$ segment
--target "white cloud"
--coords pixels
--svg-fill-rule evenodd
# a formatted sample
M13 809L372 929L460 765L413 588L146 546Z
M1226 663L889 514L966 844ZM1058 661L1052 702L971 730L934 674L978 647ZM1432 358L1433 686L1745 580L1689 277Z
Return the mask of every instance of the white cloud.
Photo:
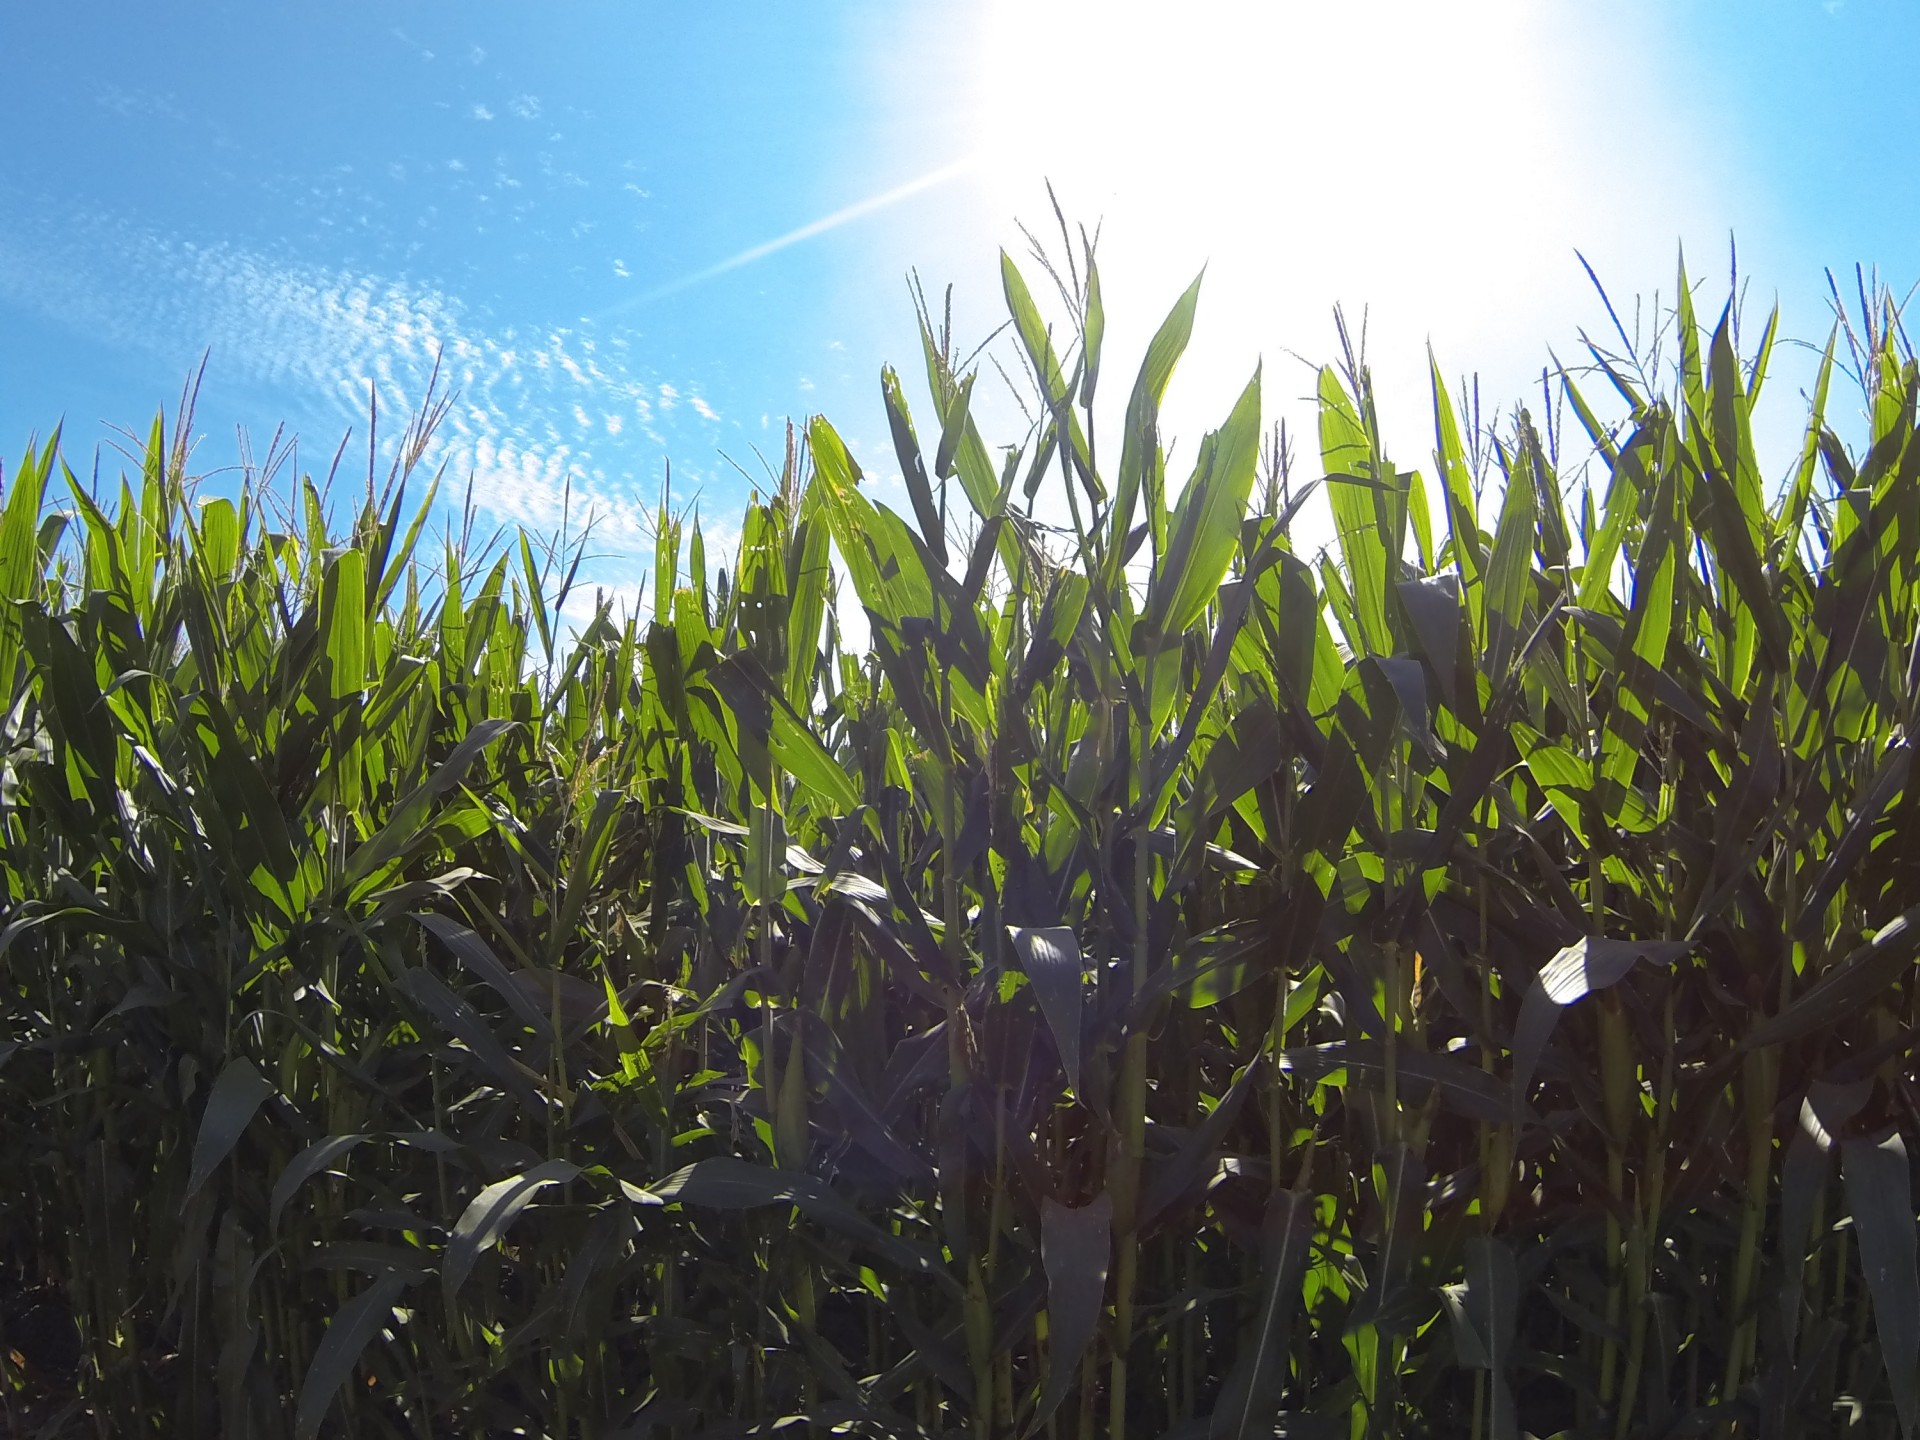
M173 95L141 89L126 89L109 82L102 82L95 88L95 99L101 107L124 119L154 118L172 121L184 121L186 117L179 107Z
M631 273L623 259L616 258L612 261L614 274L620 278L630 278Z
M453 158L446 161L446 168L453 173L462 173L466 171L468 167L464 161L458 158Z
M471 46L466 57L471 65L477 66L483 63L487 57L487 51L476 43Z
M432 62L435 58L435 52L414 39L401 29L394 28L389 31L391 36L414 53L424 62Z
M398 434L392 419L418 406L438 356L442 389L458 394L428 457L429 469L444 463L457 493L471 473L475 501L497 521L523 523L545 532L595 513L601 554L641 559L648 547L648 510L629 478L655 463L644 447L666 442L651 426L656 394L663 410L679 391L637 370L582 330L554 329L541 334L484 325L456 298L433 287L346 269L295 262L226 242L204 244L136 228L104 216L29 215L0 232L0 304L25 308L115 350L152 357L171 374L190 368L209 346L213 380L267 389L306 414L293 416L329 454L341 428L364 432L369 384L378 386L383 436Z
M523 120L532 120L538 118L543 111L539 97L529 94L521 94L511 101L509 107L515 116Z
M492 121L495 117L494 113L485 103L475 103L470 109L469 113L471 118L478 121Z
M550 152L540 152L537 157L537 162L542 174L555 184L569 188L588 188L588 182L576 172L559 166Z
M679 392L673 385L664 383L658 386L658 392L660 399L660 408L664 411L671 411L675 406L679 398Z
M696 394L690 397L689 404L699 416L708 421L716 421L720 418L704 398Z

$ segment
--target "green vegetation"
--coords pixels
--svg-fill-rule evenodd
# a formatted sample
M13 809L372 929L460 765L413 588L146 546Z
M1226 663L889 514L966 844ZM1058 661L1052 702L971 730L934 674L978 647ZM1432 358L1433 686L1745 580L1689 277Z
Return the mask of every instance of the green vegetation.
M945 332L923 325L930 407L882 377L912 522L878 504L825 420L797 435L724 566L663 507L650 621L601 612L575 637L556 628L571 563L522 535L477 554L403 495L436 413L414 422L392 476L340 536L315 485L198 499L183 433L154 426L140 479L96 500L46 444L7 476L0 526L0 886L1 1395L17 1434L715 1436L770 1433L1075 1437L1913 1435L1920 1416L1920 1292L1910 1171L1920 819L1910 746L1920 689L1920 375L1883 300L1828 344L1801 451L1776 496L1749 434L1777 326L1742 355L1732 316L1697 325L1684 275L1666 349L1603 353L1563 391L1596 453L1588 487L1526 413L1490 434L1433 379L1435 456L1424 475L1388 462L1361 362L1319 374L1319 451L1337 548L1296 554L1287 520L1307 492L1264 427L1257 374L1178 484L1156 418L1198 299L1180 298L1133 381L1117 446L1094 444L1104 314L1090 250L1057 274L1065 324L1050 332L1012 261L1005 289L1042 418L1023 448L989 451ZM1867 401L1869 444L1852 456L1826 425L1829 381L1851 365ZM837 640L832 551L872 634L858 655ZM1631 420L1603 428L1579 385L1611 386Z

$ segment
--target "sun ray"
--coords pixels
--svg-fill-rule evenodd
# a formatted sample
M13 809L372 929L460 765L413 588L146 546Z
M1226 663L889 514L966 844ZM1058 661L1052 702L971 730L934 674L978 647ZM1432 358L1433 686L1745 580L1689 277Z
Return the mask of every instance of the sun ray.
M879 194L863 199L695 272L684 275L619 304L604 312L607 317L645 306L751 264L780 251L886 209L906 199L952 181L974 168L979 159L977 152L943 165Z

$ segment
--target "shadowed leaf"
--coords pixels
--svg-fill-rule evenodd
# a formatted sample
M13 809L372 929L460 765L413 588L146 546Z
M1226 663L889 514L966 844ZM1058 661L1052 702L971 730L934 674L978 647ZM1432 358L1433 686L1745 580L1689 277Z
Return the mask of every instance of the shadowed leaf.
M1065 927L1009 928L1013 942L1057 1045L1068 1084L1077 1095L1081 1085L1081 1040L1085 999L1083 959L1073 931Z
M262 1103L275 1089L245 1057L235 1057L225 1065L211 1087L194 1148L191 1172L182 1200L192 1197L206 1182L221 1162L229 1155Z
M480 1254L495 1245L518 1214L546 1186L573 1181L581 1172L578 1166L566 1160L549 1160L527 1171L487 1185L471 1200L455 1225L442 1263L442 1282L450 1303L457 1295Z
M393 1306L411 1282L408 1276L391 1271L377 1278L371 1286L340 1306L329 1323L303 1381L296 1409L294 1428L295 1440L314 1440L335 1396L351 1375L367 1346L390 1319Z
M1072 1209L1048 1197L1041 1206L1041 1248L1047 1277L1049 1341L1046 1385L1026 1430L1028 1435L1045 1423L1066 1396L1077 1375L1080 1359L1093 1338L1103 1305L1111 1246L1112 1200L1104 1190L1090 1204Z
M1908 1156L1903 1138L1896 1131L1879 1140L1848 1138L1841 1143L1843 1176L1861 1253L1861 1264L1872 1300L1879 1347L1904 1436L1913 1437L1920 1422L1920 1269L1916 1269L1916 1226Z

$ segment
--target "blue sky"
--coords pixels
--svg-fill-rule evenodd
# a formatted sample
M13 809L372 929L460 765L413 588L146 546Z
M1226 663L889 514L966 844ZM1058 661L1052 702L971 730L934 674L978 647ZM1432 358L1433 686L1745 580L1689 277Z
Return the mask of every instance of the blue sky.
M1603 317L1572 253L1583 249L1621 301L1672 293L1675 249L1685 243L1707 307L1724 298L1729 232L1736 234L1754 308L1780 299L1790 334L1825 335L1824 269L1874 263L1901 289L1920 277L1920 95L1904 80L1920 56L1920 19L1891 0L1627 0L1601 9L1534 0L1356 0L1338 5L995 0L971 4L336 3L200 4L6 7L0 18L9 96L0 159L0 457L65 417L69 460L80 469L116 424L142 426L211 348L199 413L207 469L234 458L233 428L297 430L302 468L321 472L349 425L362 446L368 382L392 416L414 401L436 349L461 395L439 456L496 519L554 525L564 485L603 517L595 579L624 588L645 571L646 519L670 456L676 489L724 538L762 452L777 457L783 418L825 412L889 488L878 366L918 373L906 272L955 287L961 337L980 338L1000 320L996 249L1025 249L1016 221L1047 221L1047 177L1074 219L1102 222L1112 392L1121 395L1148 332L1191 274L1209 267L1200 329L1171 401L1171 428L1192 444L1264 358L1270 411L1306 423L1307 366L1333 354L1332 304L1368 309L1370 345L1402 464L1426 457L1425 344L1451 373L1479 370L1489 400L1509 400ZM1018 440L1014 407L989 400L989 418Z

